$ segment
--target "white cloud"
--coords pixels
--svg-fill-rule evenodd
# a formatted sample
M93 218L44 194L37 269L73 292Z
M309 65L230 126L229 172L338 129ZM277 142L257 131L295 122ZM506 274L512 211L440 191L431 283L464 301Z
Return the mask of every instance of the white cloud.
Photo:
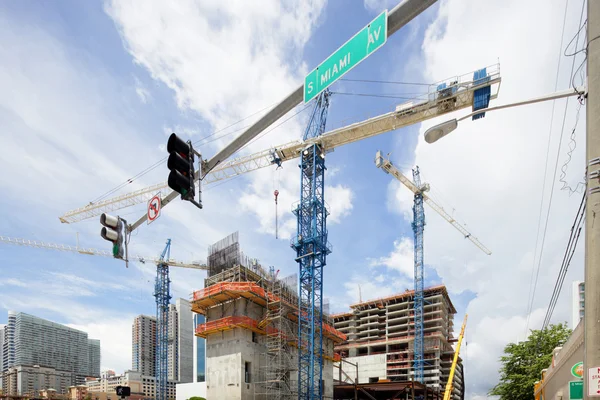
M340 184L338 185L325 187L325 196L329 209L330 214L327 220L328 223L340 223L342 219L350 214L353 207L352 201L354 197L352 190L348 187Z
M407 290L412 290L412 280L405 277L387 274L385 276L381 275L376 275L361 273L353 273L349 280L344 281L343 286L345 291L342 297L333 297L332 302L336 304L343 304L347 306L358 302L376 299L384 297Z
M400 182L393 177L387 188L387 208L390 212L402 215L405 221L410 223L413 219L413 213L412 208L414 201L414 194ZM401 172L412 180L412 172L410 170L401 170Z
M145 87L141 81L136 77L135 80L135 90L141 102L145 104L149 101L152 97L149 90Z
M468 399L484 398L488 390L497 383L498 360L506 343L524 339L527 320L526 310L536 237L551 105L547 103L488 113L482 120L461 122L457 130L434 144L426 144L422 137L425 129L455 116L445 116L423 123L414 159L433 188L444 195L440 202L452 211L447 199L456 206L457 218L494 253L488 257L465 239L431 209L426 206L425 263L434 267L452 294L470 290L478 296L468 305L469 356L465 363ZM508 103L553 92L564 7L563 2L538 0L523 2L516 0L479 2L472 0L447 0L441 2L436 20L428 27L422 47L423 81L435 81L448 76L457 75L500 61L503 81L499 97L492 105ZM579 199L559 189L560 183L555 189L533 313L530 317L529 328L539 329L557 273ZM390 209L400 210L407 220L413 220L409 208L412 204L410 193L398 184L391 182L388 200ZM555 121L550 150L546 191L550 189L558 143L564 100L556 103ZM566 26L565 45L577 30L580 5L570 7ZM564 290L554 315L553 321L567 321L569 312L569 290ZM582 145L575 152L569 169L574 182L584 168ZM582 277L582 240L567 277L567 281ZM559 90L567 87L571 60L563 58ZM566 126L569 131L574 124L574 103L571 99ZM558 162L565 159L568 139L565 134ZM531 15L537 15L535 27L531 25ZM584 141L581 127L576 140ZM546 192L543 216L548 203ZM585 120L583 109L579 125Z
M131 362L132 358L132 330L133 316L130 318L122 318L112 317L108 316L98 321L79 323L73 323L67 324L67 326L87 332L89 337L95 339L99 339L101 343L101 371L111 369L119 372L132 368Z
M371 267L380 266L384 266L388 268L399 272L412 279L414 276L414 251L413 240L407 237L403 237L398 240L394 241L394 248L389 255L374 259L369 260Z
M162 2L148 2L141 6L136 2L107 2L105 9L114 20L126 46L136 63L146 68L153 78L173 89L180 109L195 111L216 130L228 126L266 106L273 104L296 89L307 69L302 60L302 50L318 21L324 6L324 0L307 3L289 3L270 0L259 4L249 2L235 3L184 1L175 5ZM280 235L285 238L295 230L291 212L291 203L297 199L299 177L293 163L280 172L282 178L276 186L273 176L274 167L248 175L249 186L235 195L241 210L251 213L256 219L258 232L274 235L275 228L274 189L280 191ZM300 138L303 130L303 120L295 118L270 133L251 142L240 153L254 152ZM213 142L201 149L205 157L211 157L209 150L219 149L231 140L231 135ZM258 119L257 115L228 130L236 130ZM340 208L341 216L348 212L346 205ZM181 130L187 135L194 133Z
M27 287L28 285L27 283L21 280L13 278L7 278L0 281L0 286L12 286L23 287Z
M394 0L364 0L364 7L369 11L375 13L381 13L385 9L390 10L398 4L398 2Z
M275 1L261 2L259 7L256 3L247 2L225 5L219 2L183 1L176 6L161 2L145 3L142 7L138 2L108 2L105 9L116 22L127 47L137 63L148 69L154 78L163 82L174 91L180 107L196 110L216 126L234 116L242 117L254 112L257 105L266 105L281 98L297 85L299 74L291 66L300 60L302 48L307 41L324 5L324 1L289 4Z

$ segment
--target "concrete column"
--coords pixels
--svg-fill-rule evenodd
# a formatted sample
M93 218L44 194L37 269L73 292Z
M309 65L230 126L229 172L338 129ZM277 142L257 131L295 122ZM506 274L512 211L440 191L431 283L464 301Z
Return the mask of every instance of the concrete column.
M600 162L596 160L600 157L600 0L588 0L588 12L587 35L588 41L587 66L588 91L586 116L587 120L586 157L588 164L588 172L585 231L585 274L584 349L584 399L600 399L600 388L591 388L594 395L588 397L588 369L600 367L600 202L600 180L597 175L600 168Z

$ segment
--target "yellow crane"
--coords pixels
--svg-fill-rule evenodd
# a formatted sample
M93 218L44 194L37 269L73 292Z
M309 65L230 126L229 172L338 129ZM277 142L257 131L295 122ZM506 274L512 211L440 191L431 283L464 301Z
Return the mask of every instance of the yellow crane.
M466 327L467 319L467 315L465 315L464 319L458 339L455 351L454 357L449 376L445 390L443 400L450 400L452 392L453 386L453 379L454 377L459 355L461 344L464 337L464 332Z

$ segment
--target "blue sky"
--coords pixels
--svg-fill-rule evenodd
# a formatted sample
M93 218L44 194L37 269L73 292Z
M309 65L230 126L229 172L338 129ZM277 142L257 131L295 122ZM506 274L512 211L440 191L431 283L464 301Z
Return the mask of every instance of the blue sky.
M4 198L2 235L74 245L78 232L81 246L109 249L99 235L100 225L96 219L68 225L57 221L62 212L84 205L163 158L168 134L174 131L195 141L274 103L297 87L304 75L393 2L324 1L281 7L275 1L259 6L184 2L174 9L164 4L137 8L127 2L0 2L0 36L5 44L0 49L0 82L0 121L3 127L0 157L7 172L0 180ZM471 314L467 335L472 344L467 362L468 398L478 399L489 389L502 347L509 341L523 339L527 317L526 304L533 258L546 142L531 137L532 131L547 136L551 105L540 105L521 111L491 114L432 147L418 136L438 119L339 148L327 155L327 198L332 214L328 225L333 251L326 266L324 290L333 311L343 311L358 298L359 283L363 298L379 297L412 287L412 232L410 226L411 194L374 166L374 155L380 149L406 172L417 162L439 201L458 216L495 254L487 258L430 210L426 209L425 253L427 285L446 282L457 310L457 324L467 310ZM535 31L517 11L519 1L481 3L467 0L448 0L436 4L387 41L386 45L345 76L352 79L431 82L466 73L501 60L503 79L500 104L553 91L564 1L525 5L544 17ZM22 311L84 329L102 341L103 368L130 369L130 328L135 314L154 314L154 266L133 263L128 270L118 261L53 251L3 245L0 250L4 266L0 283L0 323L5 323L8 309ZM144 224L131 239L133 253L158 256L167 237L172 239L172 257L183 260L205 259L208 245L237 230L245 253L290 275L298 269L288 239L295 225L290 205L298 199L299 173L294 160L280 172L271 168L242 176L205 191L203 211L178 201L163 210L161 218L150 226ZM531 320L534 325L543 315L578 198L556 188L540 283ZM404 100L333 95L327 127L331 129L389 111ZM244 155L302 137L306 111L246 148ZM332 91L402 95L421 90L419 86L387 85L344 81L334 84ZM186 298L203 284L204 272L172 269L173 295ZM124 188L123 193L165 180L168 168L163 164ZM212 155L236 135L240 124L224 132L230 135L199 147L204 155ZM568 8L565 44L577 28L579 7ZM274 239L274 188L279 190L280 239ZM570 59L563 58L558 89L568 87ZM570 319L566 290L556 313L556 320ZM576 183L582 155L576 152L567 179ZM121 216L132 220L143 214L145 204L123 210ZM581 259L579 255L567 278L581 278ZM555 139L551 153L563 161L566 153ZM488 17L495 13L511 21L511 29ZM573 101L566 124L574 123Z

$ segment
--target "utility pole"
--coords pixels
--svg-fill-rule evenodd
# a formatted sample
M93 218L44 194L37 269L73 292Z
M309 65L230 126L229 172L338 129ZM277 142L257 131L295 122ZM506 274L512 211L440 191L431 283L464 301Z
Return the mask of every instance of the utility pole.
M586 105L586 149L587 171L587 188L585 231L585 259L584 338L584 399L600 399L600 388L596 379L590 381L589 374L591 368L596 376L600 367L600 37L600 0L588 0L587 37L587 83L588 91Z

